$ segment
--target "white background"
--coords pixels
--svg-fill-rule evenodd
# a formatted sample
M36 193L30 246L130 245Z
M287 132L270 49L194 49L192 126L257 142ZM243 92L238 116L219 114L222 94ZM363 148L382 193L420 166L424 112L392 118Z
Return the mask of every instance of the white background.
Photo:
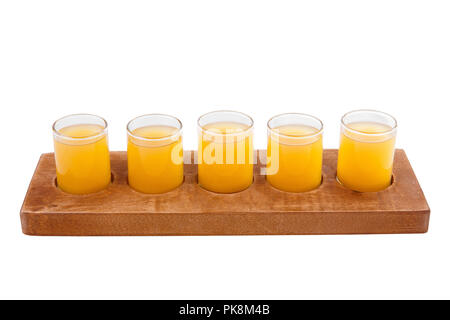
M0 5L0 110L1 149L0 164L0 298L256 298L450 298L450 242L449 181L450 33L450 1L360 1L245 1L130 1L43 1L1 0ZM196 148L196 119L202 114L225 106L249 113L256 121L256 147L265 147L265 121L274 114L289 111L312 113L325 122L325 148L338 148L340 115L353 108L376 108L392 114L399 120L398 146L406 150L432 210L429 234L422 235L322 236L61 238L24 236L21 232L19 211L40 154L53 150L51 127L52 121L66 114L85 112L102 115L110 124L110 145L112 150L125 150L125 125L130 118L146 113L161 112L175 115L183 121L185 149Z

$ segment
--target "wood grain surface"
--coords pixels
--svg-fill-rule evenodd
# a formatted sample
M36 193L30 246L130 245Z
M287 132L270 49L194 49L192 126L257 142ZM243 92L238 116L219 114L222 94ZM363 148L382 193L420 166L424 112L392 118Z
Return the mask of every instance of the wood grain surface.
M113 181L107 189L91 195L70 195L57 188L55 181L55 161L52 153L42 155L31 182L20 213L23 233L30 235L69 236L109 236L182 235L289 235L312 234L379 234L402 233L425 233L428 229L430 210L425 198L404 151L396 150L394 166L394 181L391 187L381 192L373 193L361 193L350 191L336 182L337 150L324 150L323 184L314 191L298 194L282 192L271 187L261 173L265 159L265 151L257 151L258 164L254 166L255 173L254 184L247 190L233 194L216 194L205 190L197 185L197 165L185 163L185 182L181 187L168 193L159 195L146 195L132 190L127 183L127 152L111 152ZM193 162L196 153L185 150L185 162Z

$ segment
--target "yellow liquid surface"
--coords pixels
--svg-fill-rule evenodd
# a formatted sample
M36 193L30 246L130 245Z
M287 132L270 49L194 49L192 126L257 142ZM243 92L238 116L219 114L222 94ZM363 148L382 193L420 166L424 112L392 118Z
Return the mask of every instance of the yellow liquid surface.
M107 137L104 133L98 137L88 138L100 134L104 128L97 125L75 125L60 129L59 133L67 137L83 139L84 140L72 140L59 137L54 138L55 155L58 186L64 191L73 194L86 194L100 191L108 186L111 180L110 161Z
M360 122L347 125L350 129L365 133L370 135L362 135L349 131L344 128L341 134L341 141L338 160L337 175L340 182L345 186L353 190L361 192L373 192L380 191L390 186L392 177L392 171L395 148L395 134L390 134L379 136L369 134L377 134L390 131L391 127L382 124L367 122Z
M245 132L249 127L243 124L228 122L217 122L205 126L199 136L198 178L199 185L208 190L219 193L229 193L238 192L246 189L253 183L253 139L250 132Z
M320 186L322 178L322 155L323 151L322 140L322 135L310 137L320 131L310 126L294 125L287 125L272 129L273 133L269 133L267 153L268 157L267 170L267 181L276 188L284 191L293 192L304 192L312 190ZM282 136L276 134L281 134Z
M128 181L130 186L139 192L155 194L168 192L180 186L183 182L183 157L182 140L181 135L174 137L170 137L177 133L178 129L170 126L148 126L136 129L132 133L134 137L128 135ZM139 137L150 139L161 139L159 140L143 140L135 137Z

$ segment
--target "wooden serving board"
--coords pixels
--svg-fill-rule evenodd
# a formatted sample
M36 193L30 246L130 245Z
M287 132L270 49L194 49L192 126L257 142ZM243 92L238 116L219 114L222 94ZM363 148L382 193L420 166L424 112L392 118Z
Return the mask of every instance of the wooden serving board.
M255 167L254 184L247 190L233 194L216 194L205 190L197 185L197 165L185 163L185 183L176 190L160 195L145 195L132 190L127 183L127 152L111 152L113 182L106 190L90 195L70 195L58 189L55 183L55 163L53 154L42 154L20 212L23 233L30 235L67 236L140 236L169 235L289 235L312 234L379 234L402 233L425 233L428 229L430 210L425 198L404 151L398 149L395 156L393 185L384 191L376 193L359 193L348 190L336 182L337 150L324 150L323 185L311 192L296 194L279 191L271 187L261 173L261 159L265 160L265 151L258 151L258 163ZM185 162L193 163L194 152L185 150Z

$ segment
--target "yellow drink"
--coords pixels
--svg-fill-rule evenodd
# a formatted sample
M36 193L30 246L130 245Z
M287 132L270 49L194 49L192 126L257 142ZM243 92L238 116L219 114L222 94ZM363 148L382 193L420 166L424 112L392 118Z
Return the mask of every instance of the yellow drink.
M199 185L208 190L219 193L232 193L241 191L246 189L253 183L253 141L251 127L245 124L234 122L217 122L204 125L200 133L199 140L198 171L198 179Z
M320 186L322 178L322 155L323 151L322 140L322 135L319 129L310 126L302 125L284 125L269 130L267 157L267 181L274 187L281 190L289 192L304 192L312 190Z
M55 133L54 141L57 181L58 185L63 191L74 194L85 194L97 192L107 187L111 180L110 161L107 137L104 126L93 124L80 124L59 128Z
M176 127L164 125L151 125L137 128L128 133L128 181L130 186L139 192L153 194L164 193L173 190L182 184L184 176L183 171L183 151L180 127ZM146 117L157 120L162 115L151 115Z
M395 133L392 126L380 123L363 121L365 122L356 122L348 124L342 129L337 171L337 178L343 185L353 190L361 192L371 192L380 191L390 186L392 178L392 171L395 148Z

